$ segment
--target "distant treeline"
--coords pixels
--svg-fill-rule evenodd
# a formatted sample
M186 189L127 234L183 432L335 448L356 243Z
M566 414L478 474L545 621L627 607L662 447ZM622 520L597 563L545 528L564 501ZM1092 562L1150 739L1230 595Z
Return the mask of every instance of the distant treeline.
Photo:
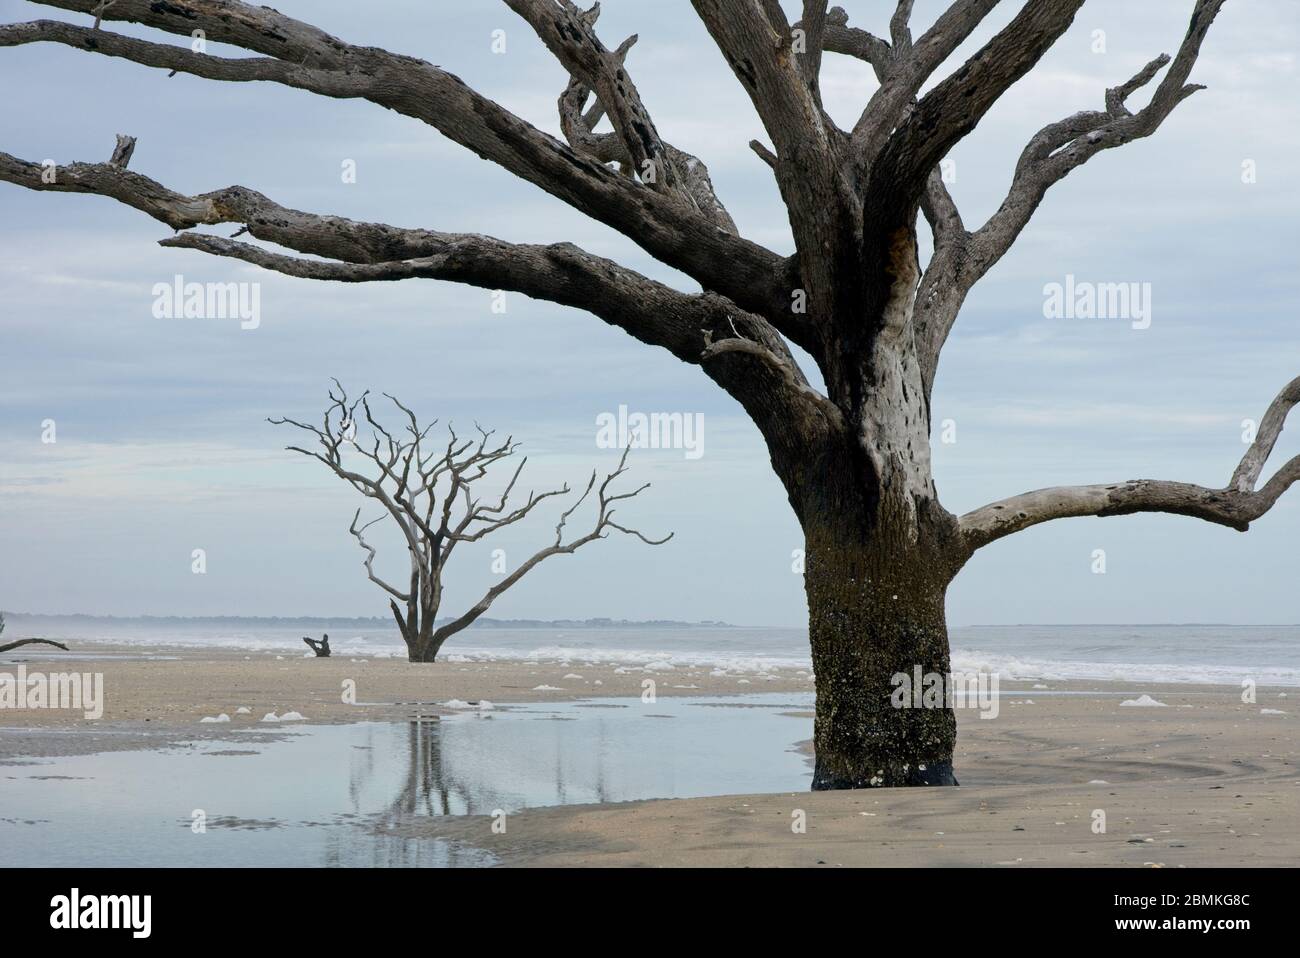
M387 617L322 617L178 616L112 616L77 614L52 614L3 612L15 625L22 621L38 620L44 623L123 625L141 625L153 627L203 626L255 628L354 628L372 630L387 630L395 627L392 619ZM580 620L563 619L552 620L480 618L471 628L521 629L534 628L544 629L677 628L736 628L729 623L709 620L694 622L671 620L646 620L638 621L597 617ZM450 616L437 622L451 621Z

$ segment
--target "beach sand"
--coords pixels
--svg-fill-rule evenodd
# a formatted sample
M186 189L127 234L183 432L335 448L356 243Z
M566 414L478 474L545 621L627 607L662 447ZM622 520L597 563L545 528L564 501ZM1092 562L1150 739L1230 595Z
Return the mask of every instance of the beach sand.
M1028 683L1003 682L1000 716L984 721L974 709L959 710L958 788L726 796L533 809L509 815L505 834L496 834L487 815L425 820L400 826L409 833L438 835L492 851L505 865L770 866L1204 866L1300 864L1300 716L1288 702L1300 703L1300 692L1260 688L1255 704L1243 703L1238 688L1050 681L1050 695ZM96 647L94 656L23 651L0 656L0 671L13 672L21 660L29 670L102 672L105 690L104 716L98 722L61 710L0 711L0 765L53 755L147 748L228 734L271 712L298 711L311 722L404 720L451 700L503 703L640 695L644 679L654 678L658 696L811 691L811 679L793 672L712 675L707 667L652 673L580 662L449 662L415 666L400 660L336 656L327 660L282 653ZM1166 707L1124 707L1119 702L1146 693ZM231 715L230 724L199 724L201 716ZM342 701L346 682L356 682L356 705ZM1105 814L1105 833L1093 831L1098 811ZM791 829L800 812L807 830Z
M1294 722L1287 716L1259 715L1259 708L1235 703L1235 690L1149 688L1168 708L1120 708L1118 696L1039 697L988 722L960 711L956 765L960 788L867 790L713 797L532 810L510 817L505 835L491 834L489 819L450 820L439 833L494 851L506 864L537 866L919 866L1066 867L1295 866L1300 863L1300 771ZM1105 812L1105 833L1092 831L1097 811ZM795 810L802 810L806 832L793 831Z

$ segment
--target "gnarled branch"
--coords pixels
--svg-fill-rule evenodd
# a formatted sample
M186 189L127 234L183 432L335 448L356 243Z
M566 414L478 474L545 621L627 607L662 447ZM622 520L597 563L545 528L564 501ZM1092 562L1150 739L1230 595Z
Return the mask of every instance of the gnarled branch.
M750 310L779 316L789 303L785 260L771 251L718 228L717 221L671 192L661 193L617 173L537 129L433 64L376 48L353 46L316 28L267 8L230 0L119 0L101 11L104 20L134 22L189 38L193 30L203 29L208 40L231 44L264 56L231 59L55 21L0 26L0 46L49 41L180 72L226 81L271 81L331 97L364 99L425 122L452 140L631 238L654 256ZM86 13L96 13L98 0L38 0L46 5Z
M913 45L909 24L912 0L901 0L891 21L891 37L887 57L880 56L878 42L867 47L875 57L871 61L882 84L870 99L852 132L852 142L856 161L866 169L889 143L891 131L903 125L923 84L973 31L996 5L999 0L959 0L951 5ZM941 151L930 161L932 166L942 155Z
M852 234L860 203L840 161L840 133L823 110L794 54L792 29L778 3L761 0L692 0L693 6L751 100L775 149L775 172L797 247L798 280L790 286L801 285L812 307L807 315L791 315L787 299L780 314L765 313L783 333L822 361L827 354L814 328L828 326L834 297L835 267L826 262L826 251L842 245L845 236Z
M918 351L927 391L932 387L940 354L968 291L1002 258L1022 232L1051 187L1100 152L1152 135L1180 102L1204 87L1186 83L1205 37L1225 0L1197 0L1186 34L1174 59L1162 54L1127 81L1105 91L1105 110L1080 112L1042 128L1028 143L1017 162L1010 190L997 211L969 237L961 230L953 234L959 248L937 259L927 271L917 303L924 306L918 326ZM1134 113L1127 108L1128 97L1152 81L1163 67L1170 65L1147 106Z
M1156 58L1126 82L1106 91L1104 112L1081 112L1043 128L1032 138L1019 159L1008 195L999 209L972 237L969 267L974 277L981 276L1009 249L1050 187L1100 152L1152 135L1180 102L1204 87L1185 82L1199 54L1200 46L1225 0L1197 0L1186 36L1173 63L1166 54ZM1164 66L1170 65L1147 106L1135 113L1129 111L1125 102L1135 91L1148 84Z
M1242 531L1271 508L1283 493L1300 478L1300 456L1290 459L1260 490L1254 487L1283 426L1287 414L1300 400L1300 376L1287 385L1270 406L1259 426L1255 442L1248 449L1226 487L1217 490L1187 483L1152 480L1131 480L1123 483L1051 488L1033 491L981 507L961 517L960 530L968 554L996 540L1033 525L1053 519L1086 516L1110 516L1149 512L1162 512L1194 517Z
M1012 21L953 73L923 96L878 152L871 167L868 191L880 197L879 219L887 225L910 210L919 199L930 172L958 141L970 133L1001 96L1033 67L1067 29L1084 0L1036 0L1025 5ZM964 38L992 4L972 2L954 4L945 17L959 7L964 8L950 39L965 30ZM890 100L891 110L882 111L888 118L910 103L920 85L903 82L898 104ZM912 60L924 49L923 41L916 46ZM864 141L872 131L863 131L859 139Z
M700 159L661 140L637 94L624 64L627 54L638 39L635 33L610 53L595 36L594 26L601 10L598 3L581 16L569 2L565 6L566 26L576 20L584 25L585 33L566 30L561 21L551 22L553 6L550 0L508 0L512 7L522 12L571 73L571 78L558 103L562 131L571 147L603 163L617 163L627 175L653 174L651 185L662 189L671 186L677 194L715 221L719 228L732 235L738 234L737 226L718 197L707 168ZM610 113L602 98L612 98L624 105L624 123L609 135L594 132L598 123ZM595 105L585 110L587 98L596 91ZM595 77L604 78L598 89L594 88Z
M0 178L34 190L88 193L110 197L179 230L226 223L241 223L252 237L329 260L300 259L244 242L190 231L159 241L163 246L196 250L237 259L296 277L347 282L393 281L411 278L432 278L524 293L531 297L585 309L647 343L664 347L685 362L696 364L705 345L700 330L711 323L724 303L719 296L681 293L607 259L597 257L567 243L543 246L514 244L483 235L399 228L288 209L257 192L238 185L196 196L182 195L143 175L109 163L74 163L50 169L0 152Z
M536 552L498 583L487 590L483 596L463 614L437 629L434 635L434 642L439 645L451 636L467 627L488 610L498 597L539 564L552 556L572 554L584 545L607 537L610 529L632 536L649 545L661 545L673 538L673 532L660 539L650 538L636 529L624 526L614 520L613 503L633 498L649 487L649 482L628 492L614 494L610 490L611 484L627 471L626 462L629 449L624 449L617 468L596 487L597 473L593 471L585 490L561 516L556 526L553 544ZM591 531L566 543L563 538L567 522L592 492L594 487L597 493L598 509L596 521Z

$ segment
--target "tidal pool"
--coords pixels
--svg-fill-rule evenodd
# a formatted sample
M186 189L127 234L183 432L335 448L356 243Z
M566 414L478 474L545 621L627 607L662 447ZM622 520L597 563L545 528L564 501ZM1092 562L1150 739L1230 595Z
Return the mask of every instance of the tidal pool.
M540 806L808 789L812 770L794 745L811 737L811 694L761 694L711 698L614 699L519 706L394 722L222 730L222 737L166 748L34 760L31 764L0 766L0 866L482 866L495 862L487 851L440 839L384 834L387 828L440 816L509 813Z

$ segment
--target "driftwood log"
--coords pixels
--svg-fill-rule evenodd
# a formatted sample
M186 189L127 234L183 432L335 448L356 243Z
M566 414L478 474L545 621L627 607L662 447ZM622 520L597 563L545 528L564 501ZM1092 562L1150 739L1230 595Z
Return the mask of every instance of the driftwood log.
M314 640L308 637L303 637L304 643L308 645L317 657L331 657L331 652L328 634L323 634L322 640Z
M37 638L28 638L12 642L4 645L0 645L0 653L6 652L31 644L43 644L53 646L65 651L69 651L67 646L62 643L52 640Z
M19 640L6 644L0 646L0 653L6 652L31 644L44 644L56 647L64 651L68 651L68 647L57 641L39 638L28 638ZM0 636L5 631L6 623L3 614L0 614Z

